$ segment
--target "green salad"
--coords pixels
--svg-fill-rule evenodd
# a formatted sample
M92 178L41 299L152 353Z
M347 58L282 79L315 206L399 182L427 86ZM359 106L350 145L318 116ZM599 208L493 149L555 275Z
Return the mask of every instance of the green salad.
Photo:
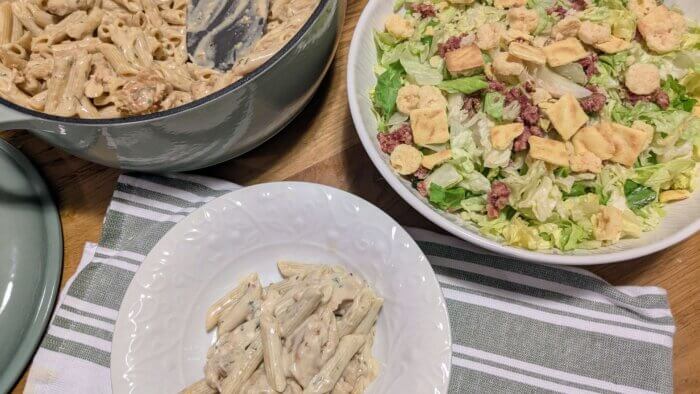
M700 38L700 26L675 9L653 0L476 0L412 1L396 0L393 14L386 19L384 31L374 32L379 61L375 67L378 82L370 94L378 124L378 142L396 172L407 180L437 209L457 215L467 224L472 223L485 235L513 246L534 250L556 249L564 250L600 248L652 230L662 221L665 205L686 199L691 195L700 160Z

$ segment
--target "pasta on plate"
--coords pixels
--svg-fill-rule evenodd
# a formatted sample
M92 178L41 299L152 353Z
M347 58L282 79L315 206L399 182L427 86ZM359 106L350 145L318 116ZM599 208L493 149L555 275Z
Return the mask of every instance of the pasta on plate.
M205 369L205 378L185 389L182 393L284 393L289 394L310 393L361 394L378 373L378 364L371 354L374 335L374 325L384 301L364 281L338 266L315 265L281 262L277 264L284 280L263 288L256 273L243 279L237 287L210 307L206 319L206 330L217 329L217 342L209 349Z
M12 0L0 3L0 97L24 107L58 116L88 118L114 118L151 113L170 109L206 96L235 82L267 61L299 31L318 5L318 0L274 0L270 2L268 25L265 33L228 72L197 66L189 60L186 45L186 25L187 0Z

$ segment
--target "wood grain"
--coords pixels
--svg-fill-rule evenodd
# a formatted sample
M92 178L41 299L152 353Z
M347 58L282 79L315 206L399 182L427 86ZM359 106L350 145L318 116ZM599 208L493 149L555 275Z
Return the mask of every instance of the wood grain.
M245 185L282 180L293 180L315 182L344 189L360 196L377 205L403 224L437 230L435 226L428 222L401 199L380 176L361 147L352 123L347 103L345 82L348 50L352 33L366 0L350 1L345 26L336 59L319 92L302 114L275 138L253 152L213 168L197 171L201 174L222 178ZM700 303L700 233L690 239L667 250L639 260L613 265L594 267L589 269L616 285L652 285L667 288L678 327L674 348L675 390L683 393L698 392L700 385ZM25 132L7 132L1 136L23 151L37 166L49 184L60 210L63 227L65 248L62 284L75 273L85 242L95 242L99 239L101 223L117 178L120 172L78 159L50 146ZM22 392L26 374L12 392Z

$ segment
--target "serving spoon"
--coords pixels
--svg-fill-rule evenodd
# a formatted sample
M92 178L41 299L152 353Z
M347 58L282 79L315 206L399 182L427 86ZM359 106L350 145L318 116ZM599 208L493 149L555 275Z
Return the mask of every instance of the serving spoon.
M190 59L196 64L203 67L215 68L221 71L228 71L240 57L245 56L252 46L263 34L266 26L270 0L191 0L188 9L186 25L186 45Z

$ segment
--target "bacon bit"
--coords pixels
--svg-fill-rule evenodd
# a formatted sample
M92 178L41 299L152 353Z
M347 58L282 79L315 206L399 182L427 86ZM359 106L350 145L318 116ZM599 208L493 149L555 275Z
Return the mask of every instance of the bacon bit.
M528 103L527 105L521 107L520 116L519 116L522 120L525 125L529 126L533 126L537 125L540 119L540 112L539 107Z
M444 58L446 54L457 49L461 48L461 43L462 39L467 35L465 34L459 36L453 36L447 39L445 42L438 45L438 52L439 56Z
M426 183L425 181L421 181L416 184L416 188L420 195L424 197L426 197L428 196L428 192Z
M530 136L534 135L543 138L544 134L541 128L537 126L526 126L522 134L515 139L513 147L514 152L520 152L529 149L529 140Z
M655 92L649 95L637 95L627 90L627 97L629 101L632 105L636 105L639 102L651 102L655 103L660 107L665 110L670 106L670 98L667 93L660 89Z
M526 81L523 85L524 88L527 93L531 93L535 92L535 88L534 84L530 81Z
M506 86L504 83L494 80L489 80L488 83L489 87L488 88L489 90L501 93L505 93Z
M535 126L539 121L541 116L539 108L534 104L529 96L519 87L516 87L509 90L505 95L505 101L507 105L513 102L518 102L520 106L520 112L517 120L529 126ZM527 82L524 87L527 89L532 89L534 92L534 86L530 85Z
M500 181L494 181L492 184L491 189L487 195L487 214L490 219L494 219L498 218L501 210L505 208L508 204L509 200L510 191L507 185Z
M570 3L572 8L578 11L582 11L586 9L588 5L585 0L569 0L569 4Z
M520 87L516 87L512 88L505 93L505 104L509 104L516 101L522 106L527 104L530 100Z
M548 15L556 15L562 18L567 14L567 9L560 5L556 5L547 9L546 11Z
M426 179L430 172L430 170L422 166L416 171L416 172L412 174L413 178L417 180L422 180Z
M513 145L513 151L516 152L521 152L527 150L529 147L529 139L531 135L531 134L528 127L526 127L521 135L516 138Z
M413 144L412 130L409 124L405 123L393 131L388 133L378 133L377 136L381 149L384 153L391 154L398 145L405 144Z
M475 93L464 97L463 103L463 109L470 115L468 116L473 116L481 109L482 103L481 97L479 93Z
M435 7L431 4L427 4L422 3L418 4L414 4L411 6L411 10L415 13L420 13L422 19L423 18L434 17L436 16L436 12Z
M579 61L578 63L581 64L587 77L590 78L595 75L599 75L599 71L597 65L598 58L597 54L594 53Z
M591 114L599 113L604 107L608 98L603 94L596 92L590 96L580 100L580 104L582 108L586 113Z
M660 106L662 109L667 110L670 105L670 99L669 95L665 92L661 90L658 90L655 94L655 100L656 104Z

